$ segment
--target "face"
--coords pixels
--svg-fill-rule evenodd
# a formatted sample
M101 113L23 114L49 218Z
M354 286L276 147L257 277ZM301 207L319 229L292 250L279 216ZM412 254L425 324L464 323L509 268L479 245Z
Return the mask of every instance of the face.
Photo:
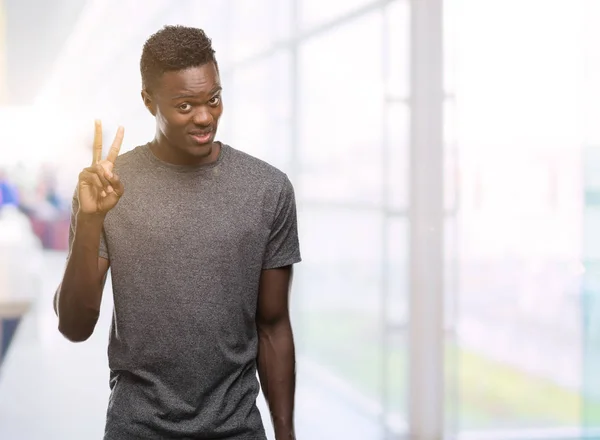
M204 65L187 69L182 71L165 72L151 91L143 91L142 95L146 106L155 117L157 122L157 140L162 154L167 161L175 163L188 164L196 164L209 160L215 155L214 142L219 120L223 110L220 79L215 63L209 63Z

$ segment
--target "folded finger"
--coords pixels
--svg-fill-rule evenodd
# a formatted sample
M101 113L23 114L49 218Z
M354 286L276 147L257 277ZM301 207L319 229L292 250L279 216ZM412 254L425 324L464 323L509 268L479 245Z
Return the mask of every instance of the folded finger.
M119 177L116 173L113 173L111 178L108 178L108 180L112 189L116 194L120 196L124 193L124 188L122 183Z
M81 181L93 186L98 190L103 190L104 186L101 181L99 177L95 172L90 169L85 169L80 175L80 179Z

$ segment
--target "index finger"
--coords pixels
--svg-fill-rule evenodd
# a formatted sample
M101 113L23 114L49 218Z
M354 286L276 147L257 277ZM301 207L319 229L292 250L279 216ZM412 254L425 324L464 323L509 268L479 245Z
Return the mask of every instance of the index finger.
M106 160L114 164L119 154L122 143L124 136L124 127L119 126L118 130L112 145L110 149Z
M102 125L100 120L95 120L95 126L93 146L93 160L92 165L94 165L102 160Z

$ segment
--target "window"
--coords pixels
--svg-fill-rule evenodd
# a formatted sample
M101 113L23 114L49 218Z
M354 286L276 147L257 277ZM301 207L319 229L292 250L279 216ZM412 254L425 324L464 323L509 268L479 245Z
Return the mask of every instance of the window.
M312 362L327 370L337 383L343 383L345 388L352 388L354 397L351 403L369 413L369 408L377 408L371 415L375 416L380 409L384 383L381 374L384 360L382 314L382 267L384 259L382 252L382 232L383 217L381 213L342 208L310 208L300 203L299 216L300 232L303 239L303 262L296 272L296 294L300 297L298 327L301 353ZM403 281L401 267L397 274L401 278L390 281L395 288ZM403 353L396 351L395 365L401 362ZM399 260L398 251L394 250Z
M389 98L396 100L409 99L410 77L410 5L408 0L397 0L390 3L385 9L385 39L383 43L386 50L386 58L384 62L386 66L386 91Z
M409 262L408 247L408 220L404 218L388 218L383 227L385 234L383 240L387 245L386 259L383 263L384 277L385 283L382 290L383 317L382 315L384 337L382 346L384 367L381 374L384 389L382 402L385 414L386 428L389 432L399 436L406 433L407 427L406 422L408 410L408 299L409 288L408 269Z
M229 136L227 140L232 146L264 159L286 172L291 169L290 158L291 132L291 102L290 65L289 53L284 50L246 67L233 72L229 90L224 90L224 102L225 112L223 117L226 121Z
M456 107L446 114L454 114L461 179L458 189L462 199L477 191L480 201L477 211L460 207L457 228L458 284L457 341L448 346L456 361L458 394L447 408L457 412L459 432L490 431L546 430L579 427L581 419L581 354L582 348L581 307L576 298L579 294L582 222L582 204L558 204L551 209L548 194L553 191L570 200L580 200L578 161L580 137L577 119L580 110L577 84L581 74L579 2L495 1L470 0L461 4L461 13L450 11L457 40L453 45L456 56L455 65ZM548 178L551 164L558 178L554 183Z
M256 0L251 2L244 0L229 0L231 5L225 18L229 21L226 25L231 31L232 44L228 47L232 61L239 61L269 48L281 41L290 37L291 23L291 0Z
M334 29L324 35L307 41L300 46L300 148L301 188L304 197L312 201L377 205L381 204L382 172L382 156L383 104L381 36L382 18L380 13L372 13Z
M302 28L308 28L316 26L337 18L345 14L353 12L370 4L377 3L373 0L329 0L325 1L315 0L299 0L300 23Z
M389 104L387 110L387 156L386 165L388 168L386 174L389 180L388 186L389 196L388 202L391 209L398 211L407 210L409 205L410 177L408 144L409 140L410 108L405 104L401 103Z

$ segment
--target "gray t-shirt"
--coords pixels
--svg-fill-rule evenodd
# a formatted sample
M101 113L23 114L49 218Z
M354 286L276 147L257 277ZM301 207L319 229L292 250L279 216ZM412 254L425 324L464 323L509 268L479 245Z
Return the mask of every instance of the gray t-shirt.
M219 159L214 163L197 167L176 166L160 161L145 144L118 157L115 168L125 187L125 193L115 208L107 214L99 255L110 260L114 302L114 311L108 350L111 394L107 415L105 440L201 439L262 440L266 438L256 400L260 387L256 377L257 333L255 319L261 270L286 266L300 261L294 189L285 174L269 164L222 143Z

